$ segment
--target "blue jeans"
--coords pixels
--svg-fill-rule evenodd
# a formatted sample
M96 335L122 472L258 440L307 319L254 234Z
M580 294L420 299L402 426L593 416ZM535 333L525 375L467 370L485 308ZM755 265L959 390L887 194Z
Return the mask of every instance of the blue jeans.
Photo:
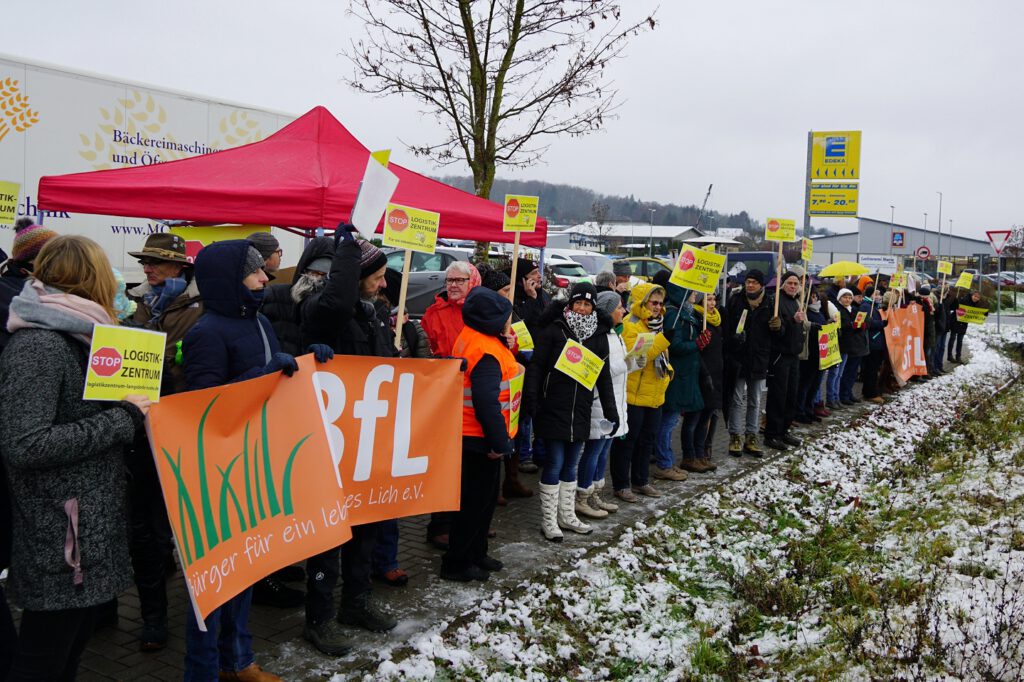
M185 682L217 682L220 671L235 672L242 670L253 664L254 656L252 645L252 636L247 627L247 623L252 597L252 587L247 589L210 613L205 620L207 633L199 630L194 611L189 604L186 608L186 627Z
M544 485L557 485L560 481L567 482L577 482L577 464L586 441L580 441L572 442L544 439L546 458L543 467L540 480Z
M372 573L376 575L382 575L399 567L397 558L399 537L398 519L390 519L378 522L377 542L372 555Z
M595 480L604 480L608 454L611 448L613 438L602 438L587 441L581 457L578 469L578 487L584 489L589 488Z
M826 399L830 402L838 402L840 399L840 383L848 357L848 356L842 353L840 363L828 369L826 377Z
M655 442L655 462L658 467L662 469L670 469L674 466L675 460L675 456L671 446L672 434L681 417L680 413L675 411L663 410L660 427Z
M851 357L847 358L844 367L841 380L839 393L840 399L853 400L854 398L853 391L854 385L857 379L863 356Z

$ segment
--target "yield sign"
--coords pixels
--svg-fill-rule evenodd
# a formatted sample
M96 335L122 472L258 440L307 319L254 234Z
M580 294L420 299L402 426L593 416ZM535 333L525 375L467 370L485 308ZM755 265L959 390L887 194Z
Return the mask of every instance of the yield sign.
M1010 230L996 230L994 231L986 231L986 234L996 254L1000 256L1003 249L1004 249L1012 233Z

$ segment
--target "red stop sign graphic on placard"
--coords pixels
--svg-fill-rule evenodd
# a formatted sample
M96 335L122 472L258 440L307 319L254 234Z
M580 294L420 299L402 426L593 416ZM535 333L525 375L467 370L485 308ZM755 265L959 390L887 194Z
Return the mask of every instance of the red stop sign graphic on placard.
M570 347L566 352L566 357L568 361L574 364L580 362L583 356L582 351L578 348L574 347Z
M819 352L820 358L826 358L828 354L828 343L829 337L827 333L822 333L819 338Z
M388 218L388 223L391 229L396 232L401 232L408 226L409 222L408 214L401 210L393 210Z
M776 232L780 229L781 225L778 220L770 220L767 224L767 228L769 232Z
M90 361L91 368L94 373L100 376L107 377L112 376L118 372L122 364L122 356L115 348L105 347L98 350L93 356Z
M692 251L685 251L680 255L679 262L679 267L681 271L686 271L692 268L695 262L695 256Z
M512 399L511 404L511 410L514 412L519 408L522 395L521 391L515 394Z
M517 199L511 199L506 206L506 214L511 218L517 217L520 211L520 205Z
M186 256L187 260L194 263L196 258L204 247L203 243L201 241L193 240L185 240Z
M959 308L956 310L956 314L958 318L964 317L967 313L967 311L963 308Z

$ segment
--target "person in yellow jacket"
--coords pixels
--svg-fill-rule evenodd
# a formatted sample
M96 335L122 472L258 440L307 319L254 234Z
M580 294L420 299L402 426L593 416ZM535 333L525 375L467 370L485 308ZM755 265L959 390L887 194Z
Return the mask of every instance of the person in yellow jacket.
M503 569L502 562L488 555L488 532L496 504L502 460L512 455L518 420L513 417L521 401L523 368L517 363L502 334L512 314L512 302L489 289L479 286L470 292L461 308L465 326L454 341L452 354L467 360L464 373L461 501L450 532L448 549L443 558L440 574L442 579L466 582L472 580L487 581L491 572Z
M637 502L637 494L658 498L662 494L649 483L649 463L661 419L661 410L673 372L667 353L674 329L663 329L666 291L661 286L644 282L633 287L630 294L630 314L623 322L622 339L628 352L633 352L639 340L645 342L646 350L639 358L643 368L628 375L627 386L627 416L628 430L624 438L615 440L611 452L611 472L615 496L627 502Z

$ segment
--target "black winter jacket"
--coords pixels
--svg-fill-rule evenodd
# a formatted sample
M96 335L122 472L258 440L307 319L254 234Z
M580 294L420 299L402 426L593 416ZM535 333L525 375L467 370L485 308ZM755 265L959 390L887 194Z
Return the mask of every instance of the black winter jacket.
M759 379L766 378L769 365L772 337L768 324L773 314L774 301L771 295L765 292L762 301L757 308L750 310L745 291L741 288L728 301L726 315L728 326L723 330L725 353L738 365L740 377ZM738 324L744 310L748 310L744 327L744 332L740 335L735 334Z
M568 338L579 341L563 319L564 303L554 302L539 319L538 333L533 336L535 344L534 354L526 372L524 384L524 401L527 412L533 416L534 433L541 438L572 442L586 441L589 437L594 393L554 367ZM597 311L599 321L596 332L581 344L606 362L595 385L606 420L619 422L625 415L618 415L608 364L609 349L607 336L611 327L611 320L604 312Z
M338 244L333 257L329 281L323 290L302 301L300 306L301 334L304 347L314 343L322 343L331 346L337 354L383 357L395 357L396 351L389 323L379 315L374 304L360 299L360 247L353 241L343 241Z
M198 322L185 335L182 348L187 390L194 390L218 386L261 376L272 355L281 349L269 320L259 312L262 292L251 292L242 282L242 271L250 244L242 239L213 243L204 249L196 260L195 275L204 303L204 311Z
M796 357L800 355L804 345L805 336L803 323L795 321L795 314L801 309L797 297L792 297L781 291L779 301L779 315L782 325L780 331L772 335L772 351L773 357L780 355Z
M26 279L18 274L8 272L0 277L0 351L2 351L11 335L7 331L7 325L10 302L20 293L24 286Z
M295 268L293 279L290 283L277 284L267 287L261 311L271 322L283 351L296 356L304 354L306 347L302 345L301 328L301 321L298 307L293 300L291 294L292 287L300 278L312 261L322 257L333 257L334 253L333 239L329 237L318 237L311 240L304 250Z
M840 320L839 345L841 354L853 357L862 357L869 354L869 349L866 323L858 329L854 329L854 322L858 312L858 308L852 305L850 312L843 306L839 304Z

